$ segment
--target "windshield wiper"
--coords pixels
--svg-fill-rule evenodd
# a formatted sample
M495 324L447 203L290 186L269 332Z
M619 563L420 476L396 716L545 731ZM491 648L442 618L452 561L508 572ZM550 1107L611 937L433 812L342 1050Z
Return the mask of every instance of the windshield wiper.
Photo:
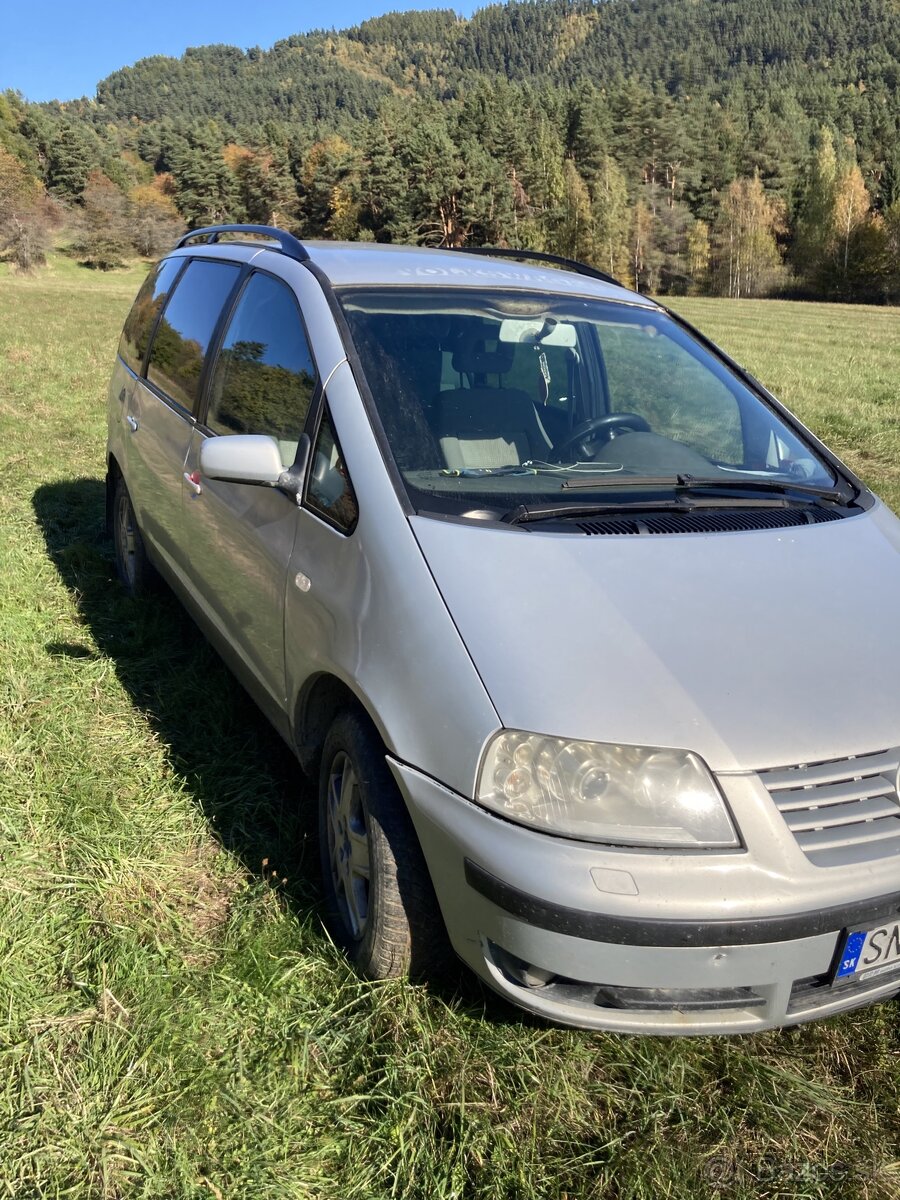
M641 499L614 500L589 504L570 503L533 506L522 504L508 511L499 520L509 525L559 518L580 518L634 511L650 511L689 512L701 508L788 508L799 502L813 503L823 501L847 504L854 499L837 489L826 489L807 484L755 479L746 481L714 478L701 478L683 474L676 476L618 478L619 490L665 487L674 490L674 497L653 500ZM754 496L694 494L708 492L749 491L765 493ZM564 482L562 490L588 488L588 480ZM594 481L594 486L611 489L616 485L612 479Z
M727 477L700 477L685 473L672 476L624 476L589 479L575 479L563 481L562 490L617 487L639 490L646 487L669 487L677 494L688 494L694 491L714 490L737 491L752 491L782 494L792 492L802 496L846 504L855 499L855 494L849 495L837 488L824 488L800 482L754 478L739 479Z
M530 506L523 503L511 509L498 518L502 523L519 524L557 518L582 518L636 511L647 512L674 512L687 513L703 508L785 508L791 506L791 501L783 496L744 498L732 497L716 498L708 497L695 499L686 495L681 497L645 501L614 501L589 504L572 503Z

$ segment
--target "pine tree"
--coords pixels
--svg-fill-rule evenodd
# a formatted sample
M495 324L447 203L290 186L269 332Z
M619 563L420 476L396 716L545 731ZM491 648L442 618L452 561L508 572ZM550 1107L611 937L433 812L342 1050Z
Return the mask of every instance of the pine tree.
M570 105L567 134L567 148L581 175L589 185L603 170L609 155L610 129L610 113L606 97L590 85L583 85L575 92Z
M57 133L48 146L48 157L46 175L47 185L50 191L61 199L70 202L80 200L91 170L96 166L85 138L80 129L67 121L61 125Z
M298 208L298 196L285 151L277 148L269 150L246 150L237 160L232 168L236 180L241 206L249 222L280 227L290 226L295 222Z
M884 289L887 299L894 303L900 302L900 198L886 210L884 217L885 245L884 274Z
M378 241L391 241L404 242L413 238L412 222L409 208L405 171L398 157L396 125L399 113L391 106L384 106L378 117L369 127L362 154L363 160L360 182L360 223Z
M243 219L237 182L223 156L223 147L218 143L213 128L197 128L172 155L172 169L176 190L175 199L179 210L190 228Z
M359 224L359 154L343 137L332 135L314 144L305 158L299 183L299 215L302 231L309 236L354 237Z

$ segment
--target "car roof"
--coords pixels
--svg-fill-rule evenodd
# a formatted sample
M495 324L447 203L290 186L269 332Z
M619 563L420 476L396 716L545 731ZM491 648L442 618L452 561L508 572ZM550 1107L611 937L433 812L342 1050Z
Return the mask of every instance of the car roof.
M359 286L411 286L494 287L534 290L623 301L651 308L659 307L652 301L619 285L604 282L574 271L531 265L508 258L493 258L488 254L468 254L462 251L366 242L357 243L304 240L303 245L311 261L334 287Z
M494 257L487 251L476 253L438 248L366 242L304 240L302 244L291 238L297 249L332 287L380 287L415 286L517 289L618 301L653 309L660 308L654 301L612 281L607 282L577 270L577 263L571 270L521 261L508 257ZM232 240L180 245L172 251L173 256L228 258L233 261L258 262L272 255L282 256L283 250L270 241L242 240ZM287 251L284 257L296 260L301 256Z

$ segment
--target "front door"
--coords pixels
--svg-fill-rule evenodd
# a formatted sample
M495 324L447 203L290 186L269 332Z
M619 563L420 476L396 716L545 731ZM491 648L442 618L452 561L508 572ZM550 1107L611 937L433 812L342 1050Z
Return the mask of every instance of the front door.
M281 727L286 701L284 661L284 596L299 514L295 498L279 489L230 483L198 476L200 448L207 437L235 434L265 434L277 440L285 467L292 465L316 384L316 374L295 294L284 282L262 272L251 273L239 298L210 375L209 399L204 422L195 429L185 465L183 537L190 550L190 590L230 661L267 714Z

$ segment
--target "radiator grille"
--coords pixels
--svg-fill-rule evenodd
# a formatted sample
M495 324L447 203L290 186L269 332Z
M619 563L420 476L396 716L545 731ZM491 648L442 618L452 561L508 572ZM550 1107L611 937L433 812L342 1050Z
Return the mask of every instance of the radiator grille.
M853 864L900 854L900 800L898 796L898 768L900 764L900 747L866 755L759 772L760 777L802 850L815 865L824 867Z

